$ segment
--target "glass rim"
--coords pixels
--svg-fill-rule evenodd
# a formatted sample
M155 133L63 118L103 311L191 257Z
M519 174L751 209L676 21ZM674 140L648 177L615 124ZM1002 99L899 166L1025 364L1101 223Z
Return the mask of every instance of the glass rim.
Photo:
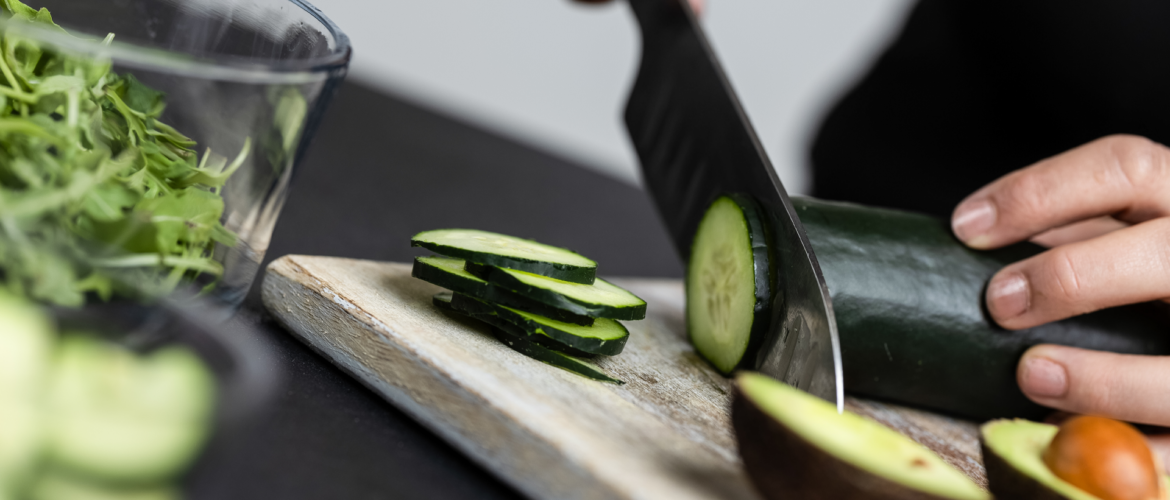
M88 38L88 33L66 33L26 22L15 23L6 18L0 18L0 27L7 32L29 37L58 49L113 61L117 65L138 69L156 71L207 80L219 80L259 84L304 84L322 81L339 71L344 71L350 61L352 50L348 37L319 9L305 0L286 0L320 21L336 44L329 54L310 58L269 61L262 62L255 58L244 56L228 56L200 57L176 51L149 47L135 43L118 41L116 32L113 41L107 43L100 39ZM71 27L62 25L69 32Z

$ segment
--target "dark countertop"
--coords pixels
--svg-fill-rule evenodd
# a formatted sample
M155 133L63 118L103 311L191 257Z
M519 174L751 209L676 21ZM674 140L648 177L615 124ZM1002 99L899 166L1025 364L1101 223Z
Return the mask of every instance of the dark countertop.
M444 227L468 227L502 232L571 248L599 261L602 276L682 277L682 266L647 196L642 191L553 156L351 81L341 88L293 183L291 195L278 223L267 260L293 253L407 262L423 252L409 247L409 237L420 230ZM262 275L235 321L249 324L276 358L281 382L277 394L239 454L227 463L213 464L193 479L195 498L367 499L380 498L492 499L516 497L520 494L292 337L264 311L257 292Z

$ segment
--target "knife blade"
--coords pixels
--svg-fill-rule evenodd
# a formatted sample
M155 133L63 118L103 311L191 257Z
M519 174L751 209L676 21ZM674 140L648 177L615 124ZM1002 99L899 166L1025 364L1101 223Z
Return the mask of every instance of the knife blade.
M772 306L773 315L769 331L754 360L754 366L762 372L836 404L840 412L843 408L844 396L840 346L829 291L801 223L784 188L686 0L628 0L641 29L643 46L640 67L625 110L626 127L641 162L644 187L649 191L681 257L686 261L698 225L708 205L721 194L736 192L751 195L759 204L771 230L774 264L779 276Z

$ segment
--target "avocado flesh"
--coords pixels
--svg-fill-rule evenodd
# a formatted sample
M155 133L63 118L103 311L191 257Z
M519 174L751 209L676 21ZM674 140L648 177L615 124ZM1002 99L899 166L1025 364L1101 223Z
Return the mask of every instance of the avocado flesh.
M983 455L991 490L999 500L1023 499L1052 500L1099 500L1098 498L1057 477L1043 462L1042 455L1059 430L1058 426L1018 419L1014 420L996 420L983 425L981 431Z
M737 378L737 391L733 411L736 434L749 474L765 496L772 498L904 498L974 500L988 500L990 496L964 474L945 462L937 454L908 438L880 424L848 412L839 414L834 405L765 376L751 373L741 373Z

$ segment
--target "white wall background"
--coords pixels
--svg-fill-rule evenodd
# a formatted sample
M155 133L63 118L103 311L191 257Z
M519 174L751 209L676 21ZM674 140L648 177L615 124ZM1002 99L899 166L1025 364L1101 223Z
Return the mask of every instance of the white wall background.
M632 183L638 183L636 157L625 136L620 114L636 68L638 45L636 26L627 7L620 2L604 6L578 5L565 0L311 0L346 31L356 48L350 78L415 100ZM864 71L898 29L910 0L709 0L703 23L782 179L790 191L801 192L807 188L807 146L816 125L829 105Z

